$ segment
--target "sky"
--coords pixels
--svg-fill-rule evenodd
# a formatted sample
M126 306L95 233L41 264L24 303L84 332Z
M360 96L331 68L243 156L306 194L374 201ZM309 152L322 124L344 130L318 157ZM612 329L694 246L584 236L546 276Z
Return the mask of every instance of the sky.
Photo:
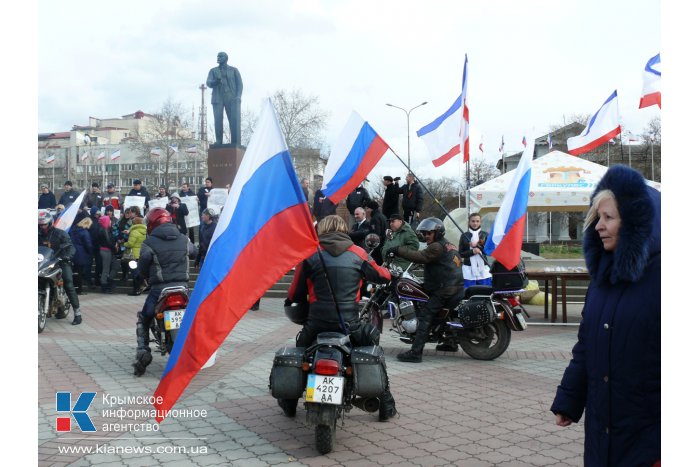
M230 2L177 0L147 2L126 0L116 5L84 1L60 2L38 0L38 132L67 131L74 125L87 125L88 117L109 118L140 111L156 112L167 99L182 103L188 113L198 114L201 98L200 87L220 50L229 53L229 64L238 67L244 83L242 107L258 114L262 100L279 89L296 90L319 97L320 107L330 113L325 134L329 148L353 110L362 115L406 162L407 147L406 113L385 103L409 109L427 100L428 104L410 112L411 166L420 177L456 176L461 167L457 159L434 170L427 149L414 132L443 113L460 93L464 54L469 56L468 97L470 112L472 158L496 162L500 156L497 149L503 136L507 153L522 151L522 136L538 137L573 114L593 114L617 88L623 125L637 135L659 111L656 107L637 110L642 83L642 70L648 59L661 51L660 0L571 1L543 0L485 2L467 1L331 1L315 0ZM389 152L370 175L404 175L405 169ZM207 89L208 123L213 126L209 93ZM482 140L485 150L482 156L477 147Z

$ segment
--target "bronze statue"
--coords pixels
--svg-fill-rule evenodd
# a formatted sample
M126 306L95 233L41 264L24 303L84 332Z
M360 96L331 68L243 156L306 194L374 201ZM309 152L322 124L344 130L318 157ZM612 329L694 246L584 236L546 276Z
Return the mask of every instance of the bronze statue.
M217 56L218 67L212 68L209 72L206 83L208 87L212 88L212 97L211 101L213 109L216 144L221 145L223 141L223 114L225 109L230 128L231 144L239 147L241 143L241 98L243 85L240 74L237 68L227 65L228 55L224 52L219 52Z

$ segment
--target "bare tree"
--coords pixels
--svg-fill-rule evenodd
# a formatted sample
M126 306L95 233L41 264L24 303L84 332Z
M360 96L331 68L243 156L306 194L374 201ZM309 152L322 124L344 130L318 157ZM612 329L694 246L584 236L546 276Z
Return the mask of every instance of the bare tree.
M482 159L478 159L476 160L470 160L469 180L470 182L469 186L472 188L477 186L500 175L501 173L494 164ZM466 190L466 183L464 182L460 183L462 190Z
M661 120L659 116L655 116L648 122L647 126L644 130L643 134L643 138L646 144L649 145L653 142L656 146L661 144Z
M293 158L295 169L300 178L312 178L328 157L323 158L326 146L322 131L326 128L329 113L320 107L318 97L313 95L305 95L299 89L294 90L277 90L272 97L273 105L277 113L282 133ZM257 124L257 116L251 111L247 109L242 112L242 144L247 145Z
M156 186L146 187L148 189L157 189L158 180L161 176L167 186L170 182L171 165L185 159L185 156L179 156L181 149L184 153L186 143L192 142L192 122L187 119L187 112L182 104L168 99L158 112L152 112L153 118L149 119L146 129L137 132L129 144L131 149L139 153L139 160L152 162L159 167L156 182ZM178 185L180 181L176 180L174 184Z
M456 209L459 205L459 182L452 178L447 177L443 177L439 179L421 179L422 183L429 189L424 191L423 196L423 209L421 212L421 218L432 217L444 218L445 214L436 201L443 205L448 212ZM428 194L428 190L434 195L435 199Z

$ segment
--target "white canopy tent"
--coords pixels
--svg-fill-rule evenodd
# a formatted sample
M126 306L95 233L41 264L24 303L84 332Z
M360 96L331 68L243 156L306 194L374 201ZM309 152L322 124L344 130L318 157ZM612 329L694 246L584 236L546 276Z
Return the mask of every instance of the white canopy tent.
M530 191L530 198L528 202L528 211L567 211L587 211L590 203L590 197L608 167L559 151L554 151L532 161ZM511 171L471 189L470 194L470 212L485 212L498 210L514 176L515 171ZM647 181L649 185L660 191L661 187L660 183Z

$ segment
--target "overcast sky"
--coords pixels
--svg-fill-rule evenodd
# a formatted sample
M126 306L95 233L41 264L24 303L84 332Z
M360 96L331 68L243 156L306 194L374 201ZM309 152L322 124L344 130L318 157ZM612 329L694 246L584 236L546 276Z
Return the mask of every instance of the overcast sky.
M318 96L322 107L330 113L325 139L331 145L353 109L360 113L402 157L406 154L406 115L386 102L408 109L427 100L428 104L411 112L411 163L420 176L456 175L457 159L438 170L432 169L427 150L414 131L443 113L459 94L464 53L469 54L469 98L473 158L482 157L476 147L483 137L486 160L496 161L502 134L508 151L520 151L523 134L539 136L571 114L592 114L616 88L623 124L634 133L641 133L651 118L659 114L657 107L637 110L642 83L642 70L647 60L660 51L660 0L504 0L496 2L456 1L249 1L125 0L117 4L82 1L62 2L38 1L38 132L68 131L74 124L87 125L89 116L100 118L121 116L138 110L156 112L169 97L197 114L201 98L198 86L205 82L208 70L216 65L216 52L227 51L230 65L240 69L244 85L242 106L258 113L262 99L279 89L295 89ZM388 153L372 175L403 175L405 171ZM209 107L209 125L214 124Z

